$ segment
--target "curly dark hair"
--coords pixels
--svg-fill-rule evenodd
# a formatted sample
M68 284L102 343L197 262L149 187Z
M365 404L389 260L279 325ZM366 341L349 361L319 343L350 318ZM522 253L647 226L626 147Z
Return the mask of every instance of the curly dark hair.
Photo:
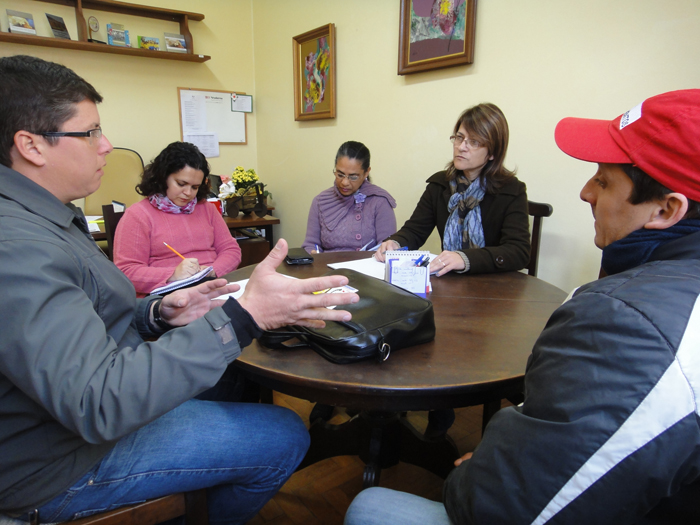
M205 157L194 144L183 142L173 142L160 152L156 158L145 167L140 183L136 187L136 191L146 197L156 194L166 194L167 188L167 180L170 175L179 171L188 166L192 169L203 171L204 177L196 196L197 201L205 200L210 191L209 177L210 173L210 167Z

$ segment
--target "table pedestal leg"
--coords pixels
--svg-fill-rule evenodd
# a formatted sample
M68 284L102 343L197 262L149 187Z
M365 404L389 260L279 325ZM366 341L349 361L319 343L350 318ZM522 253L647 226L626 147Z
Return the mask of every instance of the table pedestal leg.
M363 487L378 486L381 469L391 467L401 461L425 468L444 479L454 467L453 463L459 456L458 450L449 436L436 440L427 440L400 414L392 412L363 412L342 425L332 425L320 420L313 423L310 429L311 443L309 451L299 467L301 469L327 458L344 455L358 455L366 464L363 480Z

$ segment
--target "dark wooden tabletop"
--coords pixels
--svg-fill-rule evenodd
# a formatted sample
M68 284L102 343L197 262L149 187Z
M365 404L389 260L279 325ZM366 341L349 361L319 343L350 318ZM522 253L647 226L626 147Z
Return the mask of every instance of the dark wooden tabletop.
M253 213L247 215L240 213L238 217L231 218L233 217L224 216L224 220L229 228L247 228L268 226L280 224L280 219L270 215L260 218Z
M246 374L265 386L284 393L309 400L367 410L421 410L476 405L506 397L520 390L528 356L535 341L552 312L561 304L566 294L561 290L543 281L519 272L478 275L450 275L432 278L433 292L428 296L435 306L436 336L433 342L394 351L385 363L369 361L345 365L332 364L308 348L284 351L267 349L255 342L244 350L236 363ZM301 278L323 275L331 270L325 264L371 256L367 252L316 253L314 264L306 266L289 266L283 263L278 271ZM231 281L247 278L253 270L249 267L225 276Z

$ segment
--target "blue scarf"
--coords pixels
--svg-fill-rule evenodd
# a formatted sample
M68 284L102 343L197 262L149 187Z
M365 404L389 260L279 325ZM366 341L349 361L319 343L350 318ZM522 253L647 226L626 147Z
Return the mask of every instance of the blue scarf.
M483 199L486 192L482 176L470 183L463 175L459 175L449 183L453 193L448 203L448 210L450 214L445 227L443 243L443 249L452 251L461 250L465 248L483 248L485 244L481 213L479 204Z
M642 228L631 233L626 237L610 244L603 249L602 264L603 269L609 276L641 265L648 261L654 251L659 247L675 239L700 231L700 219L687 219L680 221L672 227L663 230L647 229Z

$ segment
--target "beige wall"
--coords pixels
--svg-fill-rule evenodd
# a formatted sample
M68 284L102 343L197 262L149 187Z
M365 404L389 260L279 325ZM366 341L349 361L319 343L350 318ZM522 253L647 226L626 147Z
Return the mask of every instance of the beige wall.
M700 3L695 0L634 0L567 2L556 0L480 0L478 7L474 65L397 77L399 0L254 0L253 7L259 173L270 183L282 221L279 231L295 246L304 238L307 210L314 195L331 184L334 155L341 142L352 139L366 143L372 152L373 180L391 192L398 202L397 218L400 225L410 215L429 175L442 168L451 157L451 146L447 139L460 110L486 100L501 106L510 123L511 144L506 162L528 186L530 199L552 203L556 212L545 222L539 276L566 290L597 277L601 252L593 246L593 223L589 207L577 199L580 188L593 173L595 166L568 158L555 147L552 133L558 120L568 115L610 119L633 107L648 96L670 90L700 86ZM337 119L301 123L293 121L292 70L292 37L332 21L337 28L338 106Z
M564 2L557 0L481 0L477 13L475 64L402 77L397 74L399 0L197 0L149 0L141 3L205 13L205 21L190 23L197 51L213 56L209 63L193 64L0 43L0 55L27 53L64 63L91 81L106 98L100 109L106 134L115 145L134 148L148 160L179 135L176 86L245 91L254 95L254 113L248 117L248 146L223 146L221 157L210 161L216 173L228 172L237 164L256 168L272 192L282 224L275 230L295 246L302 244L308 208L313 196L331 184L334 154L344 140L364 141L372 151L373 179L396 197L398 224L407 219L424 188L424 180L450 160L451 148L447 138L460 110L483 101L495 102L504 110L511 126L511 143L507 163L528 185L530 199L552 203L555 216L545 221L539 276L566 290L596 277L601 253L592 245L593 227L589 207L577 199L579 190L595 167L566 157L554 146L553 131L558 120L568 115L611 119L653 94L675 89L699 87L698 51L700 47L700 3L695 0L635 0ZM330 22L337 24L338 116L333 120L298 123L293 120L292 71L292 37ZM45 10L69 18L61 6L17 0L0 3L0 9L31 10L38 21ZM177 29L135 19L127 23L134 36L153 28L152 35ZM102 26L118 17L103 13L97 14ZM2 31L7 29L4 11L0 11ZM435 238L428 247L439 250Z
M93 84L105 99L99 107L104 132L113 145L136 149L147 163L169 143L180 139L177 87L186 87L254 93L253 47L251 0L200 0L193 2L182 0L159 0L131 1L137 3L205 14L205 21L190 23L195 51L213 57L202 64L97 53L0 43L0 56L28 54L65 64ZM256 118L253 112L247 119L248 145L222 146L220 157L209 159L214 173L229 173L236 164L257 168L256 132ZM44 36L50 31L44 12L63 16L73 40L77 38L74 10L57 5L24 1L0 2L1 30L7 30L6 8L33 12L38 32ZM137 35L158 36L162 39L163 31L179 33L179 24L86 10L87 15L95 13L100 23L99 39L106 41L104 26L112 21L125 24L134 43Z

